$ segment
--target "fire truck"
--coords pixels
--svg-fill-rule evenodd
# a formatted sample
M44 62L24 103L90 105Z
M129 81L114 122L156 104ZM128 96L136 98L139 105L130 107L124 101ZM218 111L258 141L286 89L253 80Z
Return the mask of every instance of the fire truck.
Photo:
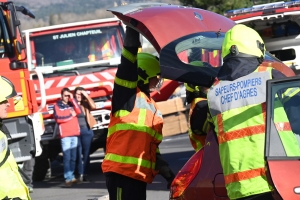
M253 28L260 34L264 41L268 51L294 70L299 75L300 63L300 0L295 0L287 2L278 2L265 4L255 5L251 7L227 11L225 15L237 23L241 23Z
M27 47L27 62L29 71L39 73L31 73L31 78L34 83L35 90L39 91L36 100L43 108L42 113L45 127L45 131L41 138L43 150L43 154L37 158L34 171L34 180L43 180L47 173L51 163L57 156L61 150L59 138L58 127L54 120L53 113L54 104L61 98L61 89L67 87L72 91L79 86L84 88L95 102L97 109L90 112L98 123L93 127L94 137L91 148L91 153L95 151L99 148L105 148L107 129L110 119L111 99L112 95L114 78L120 59L122 50L125 26L119 18L109 18L104 19L94 20L57 25L26 30L23 31ZM154 92L151 96L157 101L167 100L180 83L174 81L166 80L162 88L163 93Z
M9 100L10 106L8 109L8 115L6 119L1 119L3 123L9 129L9 134L6 133L9 145L17 163L21 163L32 158L32 157L39 156L42 152L40 144L40 136L44 133L43 123L43 119L40 112L42 108L40 104L36 100L36 94L37 92L34 87L34 84L30 78L30 72L29 72L26 60L27 59L25 50L26 48L25 43L21 35L20 22L17 16L17 12L21 12L26 15L32 18L36 18L29 10L22 6L15 6L13 2L4 0L0 0L0 24L1 28L0 35L0 61L1 71L0 75L5 77L12 81L14 85L18 95L12 99ZM36 73L34 70L32 73Z

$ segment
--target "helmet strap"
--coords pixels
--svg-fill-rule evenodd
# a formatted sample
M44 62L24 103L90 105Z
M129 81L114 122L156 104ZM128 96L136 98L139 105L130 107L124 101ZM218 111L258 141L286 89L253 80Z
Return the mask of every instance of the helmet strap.
M148 76L145 70L144 70L139 67L138 66L137 72L138 70L138 74L143 80L147 80Z

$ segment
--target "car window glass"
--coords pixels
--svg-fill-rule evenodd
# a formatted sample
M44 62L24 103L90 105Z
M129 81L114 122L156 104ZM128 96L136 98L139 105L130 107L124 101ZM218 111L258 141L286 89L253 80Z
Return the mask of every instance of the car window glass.
M284 86L277 85L277 89L276 87L273 88L274 92L272 94L271 102L266 102L271 104L271 117L273 129L270 136L271 140L270 145L271 150L273 150L270 155L277 155L290 157L294 157L293 153L296 149L300 150L300 120L299 116L300 108L300 88L294 85ZM295 149L291 148L291 142L295 144L294 148Z
M200 61L202 66L218 67L222 65L221 48L224 37L222 33L218 34L214 32L207 32L205 33L201 33L192 35L191 37L183 38L182 41L178 42L176 46L175 45L175 50L179 59L183 62L186 63L190 63L194 61Z

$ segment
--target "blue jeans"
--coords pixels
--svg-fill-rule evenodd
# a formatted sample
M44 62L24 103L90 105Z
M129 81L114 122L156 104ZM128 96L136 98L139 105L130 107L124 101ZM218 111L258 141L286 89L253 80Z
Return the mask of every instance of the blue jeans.
M90 149L94 134L92 130L87 128L88 127L80 127L80 135L78 145L78 150L77 154L79 159L78 160L77 166L78 168L78 173L81 174L87 174L89 169L90 161ZM83 156L83 160L82 158Z
M64 177L66 181L72 181L75 177L74 178L74 173L76 162L76 157L78 142L78 138L77 136L74 136L70 137L66 137L61 139L61 143L63 154L63 161L64 173Z

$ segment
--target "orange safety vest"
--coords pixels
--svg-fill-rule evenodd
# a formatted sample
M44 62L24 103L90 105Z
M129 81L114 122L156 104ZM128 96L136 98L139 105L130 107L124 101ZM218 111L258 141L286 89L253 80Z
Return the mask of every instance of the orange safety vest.
M266 81L272 78L271 73L272 68L268 67L258 67L256 71L250 74L233 81L216 81L210 89L208 93L208 100L210 112L214 123L219 145L220 158L223 170L227 193L230 199L235 199L272 191L272 188L267 181L266 172L266 167L264 157L265 136L266 108L265 100L266 96ZM279 133L280 137L289 156L299 156L300 151L298 143L291 129L288 119L282 106L277 102L274 116L274 122Z
M102 166L103 172L113 172L139 180L147 183L151 183L158 172L155 171L156 155L159 151L158 146L162 140L162 133L163 121L161 112L158 109L153 99L148 97L137 88L137 93L134 107L131 112L121 110L111 114L111 120L108 129L106 154Z
M202 148L205 144L206 135L200 135L196 133L193 132L191 128L190 122L192 114L197 103L201 101L206 101L206 99L204 98L195 98L191 103L189 113L188 124L189 132L188 130L190 141L191 143L196 152ZM207 128L208 130L209 123L206 121L204 124L203 129L201 129L207 133L208 132Z
M98 60L107 60L113 57L114 52L112 50L109 41L102 42L104 41L102 40L100 44L98 44L94 41L91 41L90 46L90 53L89 58L90 62Z

